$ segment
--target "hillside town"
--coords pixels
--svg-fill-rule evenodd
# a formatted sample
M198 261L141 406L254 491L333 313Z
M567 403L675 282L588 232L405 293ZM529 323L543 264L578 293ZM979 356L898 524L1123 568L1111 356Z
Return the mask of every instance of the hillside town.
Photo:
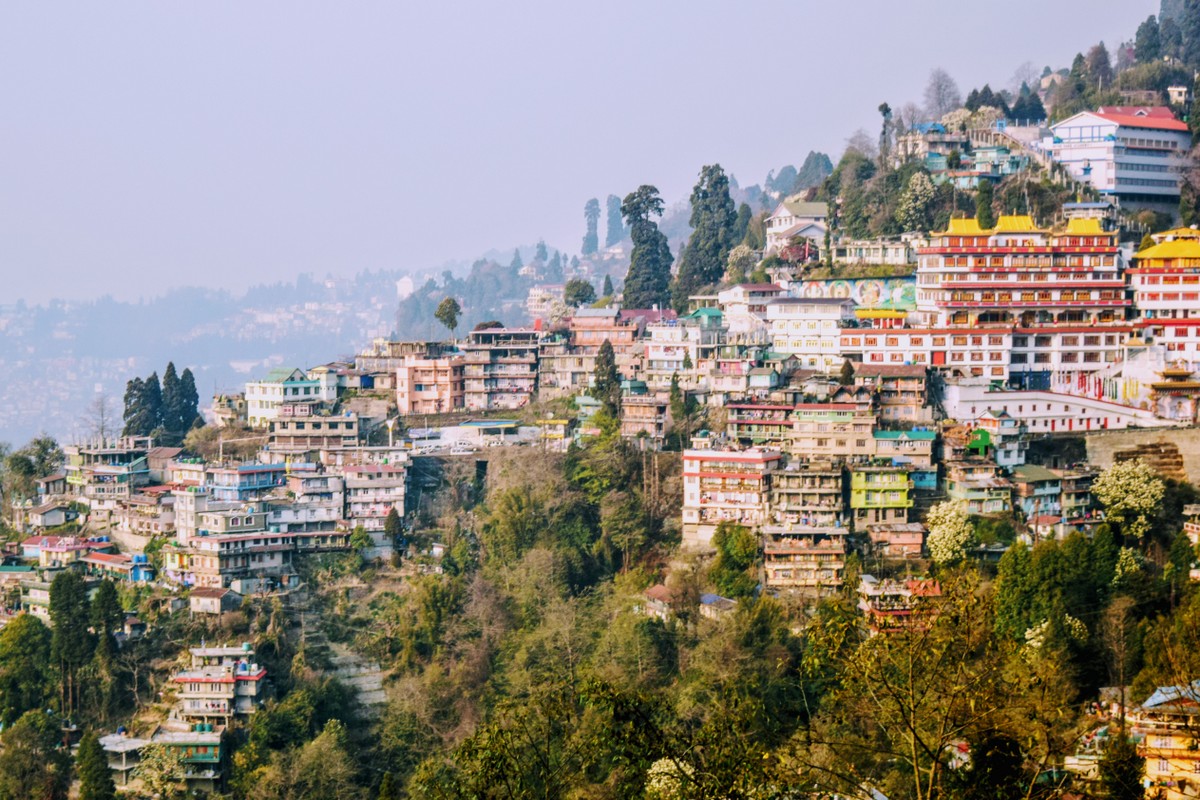
M609 206L611 239L599 246L599 200L588 203L583 252L574 260L539 243L535 256L406 289L400 308L432 313L396 326L431 334L327 342L320 363L251 362L249 381L202 398L190 369L129 377L120 412L96 411L80 435L0 449L0 767L55 797L549 797L1164 798L1196 798L1200 753L1200 218L1193 86L1177 84L1068 97L1060 87L1092 67L1077 65L1005 91L907 117L883 104L880 142L853 147L812 186L757 190L761 209L738 209L721 166L704 166L691 200L690 233L671 253L657 189L645 185ZM322 309L297 307L285 320L267 312L242 324L337 327ZM378 333L391 297L363 311L344 301L330 314L358 314ZM478 289L492 273L509 275L524 299Z

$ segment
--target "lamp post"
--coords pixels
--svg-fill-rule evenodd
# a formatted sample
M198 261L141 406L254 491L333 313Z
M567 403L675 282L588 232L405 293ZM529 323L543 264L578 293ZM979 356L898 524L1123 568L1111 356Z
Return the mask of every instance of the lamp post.
M396 423L396 418L388 418L385 423L389 432L389 449L393 449L394 445L393 437L394 431L394 427Z

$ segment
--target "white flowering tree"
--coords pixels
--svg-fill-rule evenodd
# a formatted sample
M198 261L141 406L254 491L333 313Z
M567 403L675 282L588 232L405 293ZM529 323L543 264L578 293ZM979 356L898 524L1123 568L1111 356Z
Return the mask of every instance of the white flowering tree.
M931 210L938 191L926 172L920 171L913 174L899 200L897 219L906 231L928 231L932 224Z
M930 557L939 565L956 563L966 557L966 549L972 540L974 532L974 527L963 503L959 502L943 502L934 505L927 514L926 521L929 532L926 543Z
M1150 530L1150 517L1160 507L1165 491L1164 483L1144 461L1137 459L1117 462L1097 476L1092 486L1092 493L1105 509L1106 518L1120 525L1122 534L1135 538L1143 538Z

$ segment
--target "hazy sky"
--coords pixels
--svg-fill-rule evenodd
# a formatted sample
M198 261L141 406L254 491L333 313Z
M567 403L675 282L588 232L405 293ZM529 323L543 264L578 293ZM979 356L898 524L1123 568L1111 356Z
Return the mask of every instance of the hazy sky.
M343 274L378 268L426 269L444 261L545 238L553 246L578 251L584 201L654 183L671 203L686 196L701 165L719 161L745 185L817 148L836 158L856 128L878 129L878 104L918 101L931 68L945 66L966 91L987 81L998 89L1024 61L1059 67L1100 39L1113 47L1159 6L1157 0L1010 0L1004 4L931 0L868 0L764 2L633 0L626 2L217 2L7 3L0 10L0 302L112 294L123 299L150 296L180 283L239 288L304 272Z

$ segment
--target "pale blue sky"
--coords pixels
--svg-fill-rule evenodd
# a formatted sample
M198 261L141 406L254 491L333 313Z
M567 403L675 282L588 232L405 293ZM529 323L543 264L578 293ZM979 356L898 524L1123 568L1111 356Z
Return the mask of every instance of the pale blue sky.
M656 183L670 203L687 195L701 165L718 161L747 185L816 148L836 157L855 128L878 129L877 104L919 101L930 69L945 66L965 91L986 81L1003 87L1021 62L1066 66L1075 53L1103 39L1112 48L1158 6L1157 0L1010 0L1002 4L932 0L749 2L708 1L388 3L390 2L7 3L0 14L0 300L153 295L180 283L237 288L307 272L340 274L378 268L427 269L444 261L538 240L577 252L585 199Z

